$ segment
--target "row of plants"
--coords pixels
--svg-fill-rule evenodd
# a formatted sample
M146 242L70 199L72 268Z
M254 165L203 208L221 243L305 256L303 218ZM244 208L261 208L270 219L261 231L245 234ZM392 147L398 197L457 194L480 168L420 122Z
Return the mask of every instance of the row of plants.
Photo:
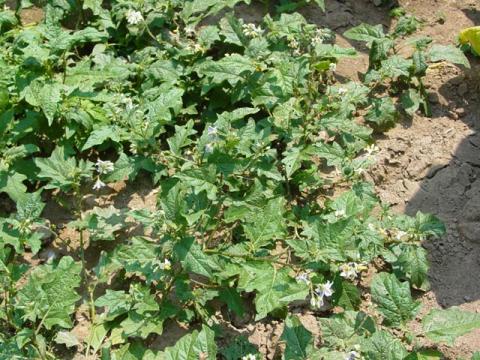
M347 38L367 43L371 62L362 82L336 79L336 66L342 59L357 56L354 49L337 46L333 31L309 23L295 10L305 5L325 7L322 1L285 1L264 4L268 12L259 23L247 23L231 10L242 0L121 0L104 3L99 0L45 0L41 4L44 19L38 24L22 24L20 14L31 3L20 1L15 11L5 7L0 16L0 191L6 204L0 222L0 359L27 358L55 359L82 352L87 359L261 359L261 353L245 336L232 339L225 335L225 323L252 315L254 321L284 320L281 355L285 359L437 359L443 355L424 339L452 344L456 338L480 326L480 315L456 309L432 310L423 318L421 330L413 331L410 325L422 307L412 294L428 290L428 259L422 241L443 235L444 226L432 215L419 213L414 217L394 214L379 201L365 175L376 154L373 135L394 125L401 116L413 116L417 111L430 112L423 79L431 63L445 60L468 67L468 61L457 47L434 45L429 37L410 38L422 22L396 8L396 26L387 34L382 27L363 24L344 33ZM122 182L134 184L147 175L158 192L155 209L133 209L91 205L87 198L101 198L111 184ZM69 218L65 225L75 235L68 254L40 259L37 254L62 240L62 228L44 212L47 203L56 203ZM156 349L151 344L176 322L192 330L170 347ZM302 325L297 310L315 312L322 333L319 339ZM87 309L85 321L90 324L89 336L80 340L71 329L78 324L79 309ZM94 247L100 251L95 265L88 264L85 253ZM413 49L408 57L402 56L405 46ZM374 274L371 282L364 281L366 274Z

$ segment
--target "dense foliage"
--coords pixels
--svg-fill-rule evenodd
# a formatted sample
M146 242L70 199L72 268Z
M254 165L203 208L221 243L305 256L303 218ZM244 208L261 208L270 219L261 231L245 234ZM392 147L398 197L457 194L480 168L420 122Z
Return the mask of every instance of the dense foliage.
M397 26L388 34L381 26L361 25L344 34L350 39L365 42L370 50L370 66L362 81L335 80L336 63L357 54L354 49L334 45L335 33L308 23L296 10L309 1L265 3L273 12L257 24L246 23L229 11L241 0L117 0L104 4L99 0L71 1L43 0L43 20L38 25L20 24L20 9L0 11L0 193L15 205L0 218L0 358L64 358L69 351L83 352L88 359L250 359L262 357L246 337L230 338L222 335L225 323L236 317L261 321L274 318L284 320L282 355L284 359L435 359L441 356L436 350L424 348L424 339L452 344L455 338L480 325L480 316L453 309L431 311L423 320L423 330L415 333L408 325L422 307L410 292L428 290L428 260L421 241L443 234L443 225L431 215L419 213L414 217L393 215L376 197L373 186L365 180L366 169L376 160L372 133L393 126L399 117L430 111L422 81L430 63L445 60L469 66L465 56L453 46L432 46L429 38L404 39L421 25L417 18L396 10ZM124 181L132 183L147 175L158 192L155 210L94 206L86 199L101 195L109 184ZM62 229L44 216L46 203L57 203L68 217L66 226L74 235L68 256L35 257L61 238ZM174 320L192 329L175 344L160 351L150 345ZM291 310L312 309L318 318L323 336L316 340ZM91 324L88 337L79 340L70 330L82 320ZM86 261L85 250L95 246L101 254L93 266ZM399 48L411 46L408 58L400 55ZM363 275L375 274L370 283ZM308 6L325 6L318 0Z

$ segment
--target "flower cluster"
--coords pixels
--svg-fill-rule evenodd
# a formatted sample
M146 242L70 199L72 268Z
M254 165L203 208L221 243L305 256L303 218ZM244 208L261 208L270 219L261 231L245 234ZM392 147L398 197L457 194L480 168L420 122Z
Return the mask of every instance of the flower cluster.
M364 265L353 262L349 262L349 263L342 264L339 268L340 272L340 276L344 278L352 281L355 280L360 272L365 270L368 268Z
M105 186L106 184L100 179L100 175L108 174L114 170L114 164L110 161L105 161L98 159L95 165L96 169L98 173L97 179L93 187L93 190L97 190Z
M243 31L244 35L251 38L255 38L260 37L263 33L264 30L259 26L256 26L256 25L252 23L247 23L249 24L243 24Z
M132 10L134 9L129 9L126 13L126 19L128 24L131 25L137 25L143 21L144 21L144 19L142 14L140 11Z
M256 356L253 354L249 354L244 356L243 355L242 360L256 360Z

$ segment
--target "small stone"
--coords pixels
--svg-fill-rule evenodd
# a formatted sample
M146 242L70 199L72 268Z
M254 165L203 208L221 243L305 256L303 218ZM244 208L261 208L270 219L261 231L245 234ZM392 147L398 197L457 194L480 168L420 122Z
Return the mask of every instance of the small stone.
M464 295L464 300L468 302L472 301L472 298L470 296L466 295L465 297Z

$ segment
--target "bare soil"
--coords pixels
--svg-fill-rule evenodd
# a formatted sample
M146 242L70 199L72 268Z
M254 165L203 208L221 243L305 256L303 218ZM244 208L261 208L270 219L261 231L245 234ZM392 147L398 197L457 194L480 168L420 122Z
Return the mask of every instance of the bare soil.
M422 317L430 308L456 306L469 311L480 312L480 101L479 93L480 79L480 61L471 57L472 69L468 70L441 63L431 68L428 73L427 82L433 109L433 117L416 116L409 120L404 120L393 129L378 137L379 152L377 165L367 175L375 184L382 200L391 203L396 212L414 214L419 210L435 214L446 223L448 231L444 238L426 243L431 263L430 279L433 290L420 296L425 307L411 327L417 329ZM342 61L337 68L338 80L356 78L368 68L367 49L360 44L348 42L342 35L344 31L363 22L392 26L387 7L375 7L371 0L327 0L326 14L315 8L306 8L301 11L309 21L331 28L337 33L337 43L344 46L353 46L361 53L358 58ZM419 35L430 35L438 44L454 44L459 31L463 28L480 24L480 0L399 0L400 5L425 22ZM240 320L224 326L226 336L246 335L269 360L277 356L281 347L279 339L284 325L273 319L257 322ZM118 208L155 208L156 194L151 184L145 179L132 185L118 184L103 192L100 197L90 199L90 205L112 205ZM447 359L469 358L474 351L480 351L480 330L460 338L452 348L442 347ZM187 330L172 322L166 326L164 334L153 341L152 348L159 349L173 345ZM52 243L49 250L63 255L72 254L78 235L70 233L65 228L61 237ZM263 15L263 7L251 5L238 7L237 13L249 22L258 22ZM318 343L321 336L315 313L298 311L305 328L313 332ZM45 216L60 228L70 217L51 203L46 210ZM89 333L86 318L79 312L74 332L82 339ZM24 12L24 24L41 20L42 13L34 9ZM99 254L95 247L89 247L89 260L93 263ZM44 251L39 258L48 256Z

